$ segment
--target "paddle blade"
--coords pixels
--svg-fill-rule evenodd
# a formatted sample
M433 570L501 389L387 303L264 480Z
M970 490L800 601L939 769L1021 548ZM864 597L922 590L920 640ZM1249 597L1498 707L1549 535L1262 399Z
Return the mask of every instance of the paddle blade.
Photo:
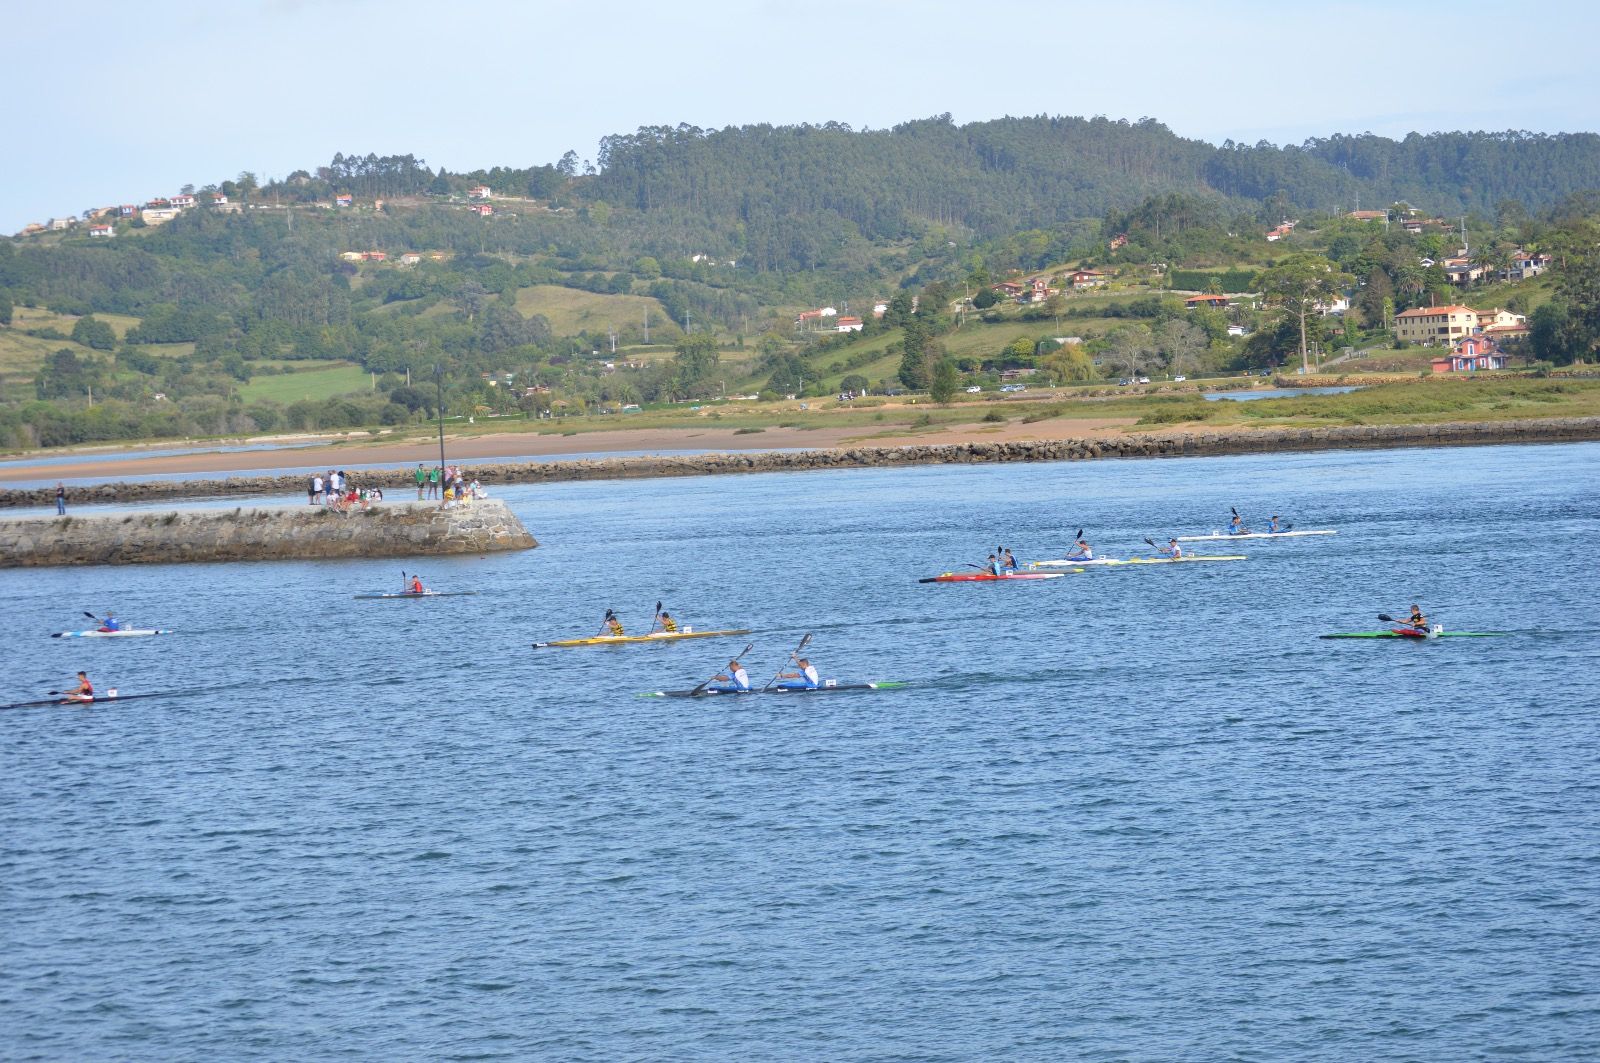
M1084 530L1081 526L1077 531L1074 537L1075 540L1081 540L1084 534Z
M813 637L813 633L807 633L800 642L795 652L796 656L808 646Z
M1399 623L1393 617L1385 613L1381 613L1376 616L1379 620L1384 622Z
M81 614L91 619L97 621L100 619L93 614L85 611Z
M1235 517L1239 516L1236 508L1231 506L1230 507L1230 511Z

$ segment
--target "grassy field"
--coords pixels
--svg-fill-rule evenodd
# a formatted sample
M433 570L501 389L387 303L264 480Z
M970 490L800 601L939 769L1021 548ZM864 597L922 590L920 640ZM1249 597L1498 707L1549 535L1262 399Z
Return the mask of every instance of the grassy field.
M300 363L320 365L324 367L294 373L260 376L253 379L239 389L241 397L247 402L267 400L286 404L306 399L319 400L350 392L371 389L371 376L359 366L348 363Z
M570 336L586 330L592 333L603 333L607 328L643 323L647 309L652 325L659 326L670 320L658 299L643 296L593 293L555 285L540 285L519 290L516 299L516 309L525 316L542 315L547 319L554 334L560 336Z

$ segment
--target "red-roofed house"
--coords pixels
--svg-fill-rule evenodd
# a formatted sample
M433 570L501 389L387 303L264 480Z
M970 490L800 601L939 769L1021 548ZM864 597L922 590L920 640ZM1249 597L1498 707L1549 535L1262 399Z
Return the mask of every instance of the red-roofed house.
M127 204L118 206L117 211L121 217L131 217L136 215L139 209L136 205L130 204Z
M494 212L493 205L486 204L479 204L471 205L468 209L482 217L491 216Z
M384 262L387 257L387 253L379 250L363 252L362 256L366 261L375 262Z
M226 194L219 192L210 193L210 204L213 206L220 206L228 204L229 200Z
M89 226L88 233L90 237L114 237L115 233L113 227L107 224L98 224Z
M349 207L353 205L353 195L346 193L342 194L338 194L334 197L335 207Z
M1104 286L1110 279L1108 275L1102 272L1090 269L1079 269L1065 275L1064 283L1074 290L1084 290Z
M1190 297L1185 300L1186 310L1198 307L1223 308L1233 305L1230 296L1224 295L1204 294Z
M195 197L190 194L179 194L171 197L170 201L173 206L182 209L186 209L194 207L196 203Z
M492 193L490 187L486 185L480 185L469 189L467 194L469 198L483 200L491 198Z
M839 316L835 324L835 330L841 333L859 331L863 330L864 324L861 318L853 316Z
M1478 314L1472 308L1459 305L1417 308L1398 313L1393 321L1396 340L1432 345L1442 343L1451 344L1475 333L1478 328Z
M1501 352L1493 339L1485 336L1472 336L1461 340L1455 344L1450 354L1432 360L1431 365L1434 373L1457 372L1473 372L1506 368L1509 360L1507 355Z

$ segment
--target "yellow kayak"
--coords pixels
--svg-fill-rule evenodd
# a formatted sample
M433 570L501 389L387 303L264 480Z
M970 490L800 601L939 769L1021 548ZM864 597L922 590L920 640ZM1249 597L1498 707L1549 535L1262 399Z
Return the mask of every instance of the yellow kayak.
M701 631L686 628L677 632L658 632L642 635L602 635L584 638L532 643L532 648L554 648L668 642L677 640L744 635L750 633L750 629L729 629Z

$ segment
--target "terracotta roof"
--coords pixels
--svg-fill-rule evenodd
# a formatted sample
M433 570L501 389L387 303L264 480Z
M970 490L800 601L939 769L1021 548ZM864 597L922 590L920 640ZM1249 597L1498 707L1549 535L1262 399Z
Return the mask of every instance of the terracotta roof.
M1456 312L1475 313L1478 312L1469 307L1458 305L1450 305L1438 307L1416 308L1402 312L1396 317L1413 317L1432 316Z

